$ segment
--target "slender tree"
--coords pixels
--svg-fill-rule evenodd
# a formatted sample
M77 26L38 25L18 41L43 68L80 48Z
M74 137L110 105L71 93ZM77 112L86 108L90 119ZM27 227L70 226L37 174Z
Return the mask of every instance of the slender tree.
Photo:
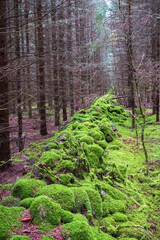
M3 163L8 161L10 157L9 134L9 121L8 102L8 81L6 75L5 67L7 64L6 42L6 14L5 16L6 10L6 0L0 0L0 49L0 167L4 166Z
M38 56L39 74L39 89L40 93L39 100L39 104L40 122L40 134L43 135L47 135L46 119L46 115L45 98L45 82L44 63L44 40L43 33L42 14L42 4L41 0L37 0L37 19L38 17L37 23L38 25L37 30L38 34L37 38L38 48Z

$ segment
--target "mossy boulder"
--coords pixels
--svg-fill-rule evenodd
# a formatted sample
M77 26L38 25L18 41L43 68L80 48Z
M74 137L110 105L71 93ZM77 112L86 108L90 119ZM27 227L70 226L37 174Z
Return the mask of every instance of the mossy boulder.
M86 136L81 137L79 140L80 142L84 142L88 144L93 144L94 141L92 137L86 135Z
M117 189L112 186L106 182L100 182L101 187L104 192L105 190L106 195L105 194L104 198L105 199L105 195L106 197L108 195L114 199L117 200L124 200L126 199L126 195ZM107 199L108 201L108 196Z
M90 167L95 168L99 167L100 163L100 161L96 154L93 152L91 152L87 154L87 157Z
M107 233L112 235L115 236L117 231L116 227L116 223L114 219L111 217L106 217L105 219L104 217L100 224L101 225L101 229L105 232L107 232Z
M20 229L21 225L20 221L22 212L25 210L24 208L20 207L7 207L0 205L0 239L2 240L6 240L10 235L12 230L19 229Z
M12 195L15 197L20 197L18 198L23 199L31 197L34 195L34 191L45 186L47 184L43 181L34 179L20 179L18 180L17 180L12 190Z
M35 199L36 198L27 198L23 199L20 203L20 207L21 206L25 208L28 209Z
M103 209L105 216L108 213L112 214L116 212L120 212L125 213L126 211L126 205L125 201L118 200L112 199L114 198L109 198L109 199L103 202Z
M100 140L102 141L98 141L97 143L101 148L106 149L107 145L108 145L106 141L104 140Z
M92 228L84 221L75 221L64 225L65 230L70 232L70 234L69 235L72 240L96 240L92 231Z
M62 210L61 213L61 219L63 223L68 223L72 222L74 218L74 214L68 211L64 210Z
M55 150L49 150L51 151L44 152L41 157L40 156L39 162L44 163L45 163L50 167L54 167L55 162L61 159L60 158L60 157Z
M73 219L73 221L83 221L87 223L88 223L88 220L84 215L80 214L74 214Z
M127 222L128 220L127 216L124 214L120 212L117 212L112 215L112 216L116 222Z
M74 195L70 188L67 187L63 185L59 184L52 184L47 186L46 186L40 189L35 192L35 196L45 195L49 197L54 201L60 204L61 207L65 210L72 211L74 206L75 200Z
M100 126L100 129L103 133L105 137L105 140L108 142L112 142L114 139L116 135L115 134L110 123L108 122L102 122Z
M75 199L74 207L73 211L78 213L82 213L86 214L87 212L87 216L90 217L91 217L92 213L91 208L91 204L88 196L86 192L83 188L77 187L74 187L70 188L74 195Z
M12 240L30 240L32 239L26 236L17 235L9 239Z
M85 187L82 188L86 191L86 192L89 198L92 210L92 214L96 217L102 217L103 213L102 204L102 200L100 196L99 192L93 189Z
M88 147L91 153L93 153L99 158L101 158L102 157L104 153L104 149L99 146L100 145L94 144L92 145L88 145Z
M55 226L58 226L61 220L61 209L60 205L52 201L49 197L45 196L42 195L42 196L37 197L31 205L30 208L30 213L33 218L34 218L34 222L35 224L39 224L43 222L47 222Z
M3 200L0 200L0 204L7 207L17 207L21 204L20 203L18 199L13 197L14 196L8 196L1 199Z
M61 183L62 184L66 186L70 184L71 182L72 184L75 183L77 181L75 177L72 173L69 173L65 174L61 174L59 178L59 179Z

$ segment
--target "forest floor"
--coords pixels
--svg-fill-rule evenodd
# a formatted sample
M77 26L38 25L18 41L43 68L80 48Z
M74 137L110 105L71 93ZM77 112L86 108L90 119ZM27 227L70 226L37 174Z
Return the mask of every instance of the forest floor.
M160 224L157 219L160 218L160 210L157 203L159 200L155 199L152 190L156 192L156 188L159 187L159 178L157 177L160 170L160 124L155 122L155 115L151 116L149 108L146 112L147 116L147 123L145 135L146 146L149 157L149 161L148 166L150 174L150 180L142 176L144 169L144 163L145 161L140 138L141 128L138 129L138 138L136 137L136 133L131 128L131 119L129 119L125 122L125 126L117 126L119 132L121 136L120 138L122 143L122 149L115 151L109 150L109 159L112 161L122 165L128 166L129 178L133 178L138 182L134 186L140 189L141 187L141 195L146 194L147 201L152 201L152 195L153 197L153 203L152 210L156 213L150 212L151 216L149 224L150 225L149 229L153 236L160 236L160 232L157 233ZM18 178L22 178L29 172L37 159L41 156L50 140L59 129L53 125L53 116L48 114L47 118L48 120L48 135L44 137L40 137L39 132L39 122L36 115L31 119L26 118L24 121L24 127L26 134L25 149L21 153L17 154L16 146L13 143L13 148L12 152L13 156L13 160L10 167L2 172L0 176L0 184L4 185L9 184L14 184ZM22 222L22 226L20 230L16 230L11 233L30 237L33 240L39 240L44 235L44 231L39 230L39 226L35 225L30 221L23 222L23 219L30 218L29 210L25 210L23 213L21 218ZM63 239L61 228L54 228L50 236L57 240ZM0 189L0 200L11 195L11 188L4 189ZM16 118L11 118L12 126L16 125ZM138 205L134 204L134 208L136 209ZM147 184L151 184L149 188ZM67 123L63 122L64 126ZM12 135L13 139L15 135ZM145 211L145 205L144 207L144 213ZM145 239L150 239L146 237Z

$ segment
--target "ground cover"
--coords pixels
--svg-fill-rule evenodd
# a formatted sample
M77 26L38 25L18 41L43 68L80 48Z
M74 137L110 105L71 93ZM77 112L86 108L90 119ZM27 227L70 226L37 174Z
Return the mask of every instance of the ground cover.
M149 163L148 165L149 173L147 177L146 172L146 165L143 150L140 139L141 127L137 125L137 132L131 129L131 122L130 113L117 104L110 94L95 100L87 110L82 109L74 115L72 121L63 129L54 136L40 143L32 143L29 149L23 151L20 155L16 157L11 167L20 166L18 175L18 179L12 178L13 182L9 181L0 186L2 196L0 202L1 211L0 214L0 239L12 239L16 240L29 238L33 240L38 239L47 240L51 239L92 240L137 240L160 239L160 225L159 221L160 213L159 205L160 193L160 162L159 141L160 131L159 124L155 124L155 116L150 116L148 112L145 134L146 145L149 156ZM7 230L4 230L4 225L7 220L8 225ZM140 122L140 116L136 115Z

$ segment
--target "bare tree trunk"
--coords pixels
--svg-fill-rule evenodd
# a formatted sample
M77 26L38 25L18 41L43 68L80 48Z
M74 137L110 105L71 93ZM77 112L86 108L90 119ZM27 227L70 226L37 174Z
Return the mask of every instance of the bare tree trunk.
M57 51L58 47L57 40L58 40L57 33L57 28L58 30L57 23L57 17L55 13L56 5L55 1L54 4L52 1L52 25L53 23L52 30L52 39L53 57L53 75L54 81L53 79L54 89L54 100L55 118L55 126L59 126L60 124L60 114L59 97L59 89L58 72L58 68Z
M134 92L134 75L133 58L132 41L132 34L131 17L131 0L129 0L127 1L128 7L128 30L126 42L127 46L127 50L128 66L128 83L129 93L128 102L128 106L132 108L132 128L135 128L135 117L134 119L135 109Z
M46 119L46 115L45 98L45 82L44 63L44 43L43 34L42 15L42 5L41 0L37 0L37 13L38 21L37 19L38 28L37 26L38 38L38 55L39 61L38 59L39 65L39 88L40 94L39 101L40 123L40 134L43 135L47 135Z
M29 18L28 20L29 12L29 5L27 1L25 1L25 25L26 29L25 27L26 33L26 44L27 60L27 91L28 95L27 93L28 101L28 117L31 118L32 118L32 107L31 96L32 98L31 93L31 82L30 84L31 78L30 70L29 61L30 48L29 45L30 45L29 38L29 31L28 24Z
M19 25L19 11L18 0L14 0L15 7L14 11L15 15L15 49L17 61L17 76L16 74L17 82L17 91L18 97L17 95L18 111L18 134L19 148L19 152L21 152L22 151L24 146L23 145L23 140L22 136L23 130L23 125L22 120L23 122L22 115L22 96L21 79L20 62L20 37L19 30L20 32Z
M0 0L0 17L1 15L0 19L0 165L1 169L4 165L2 164L6 162L9 160L10 156L10 150L9 131L9 120L8 101L8 81L6 76L5 75L5 71L4 67L5 67L7 63L6 42L6 22L5 17L3 17L6 11L6 0Z

